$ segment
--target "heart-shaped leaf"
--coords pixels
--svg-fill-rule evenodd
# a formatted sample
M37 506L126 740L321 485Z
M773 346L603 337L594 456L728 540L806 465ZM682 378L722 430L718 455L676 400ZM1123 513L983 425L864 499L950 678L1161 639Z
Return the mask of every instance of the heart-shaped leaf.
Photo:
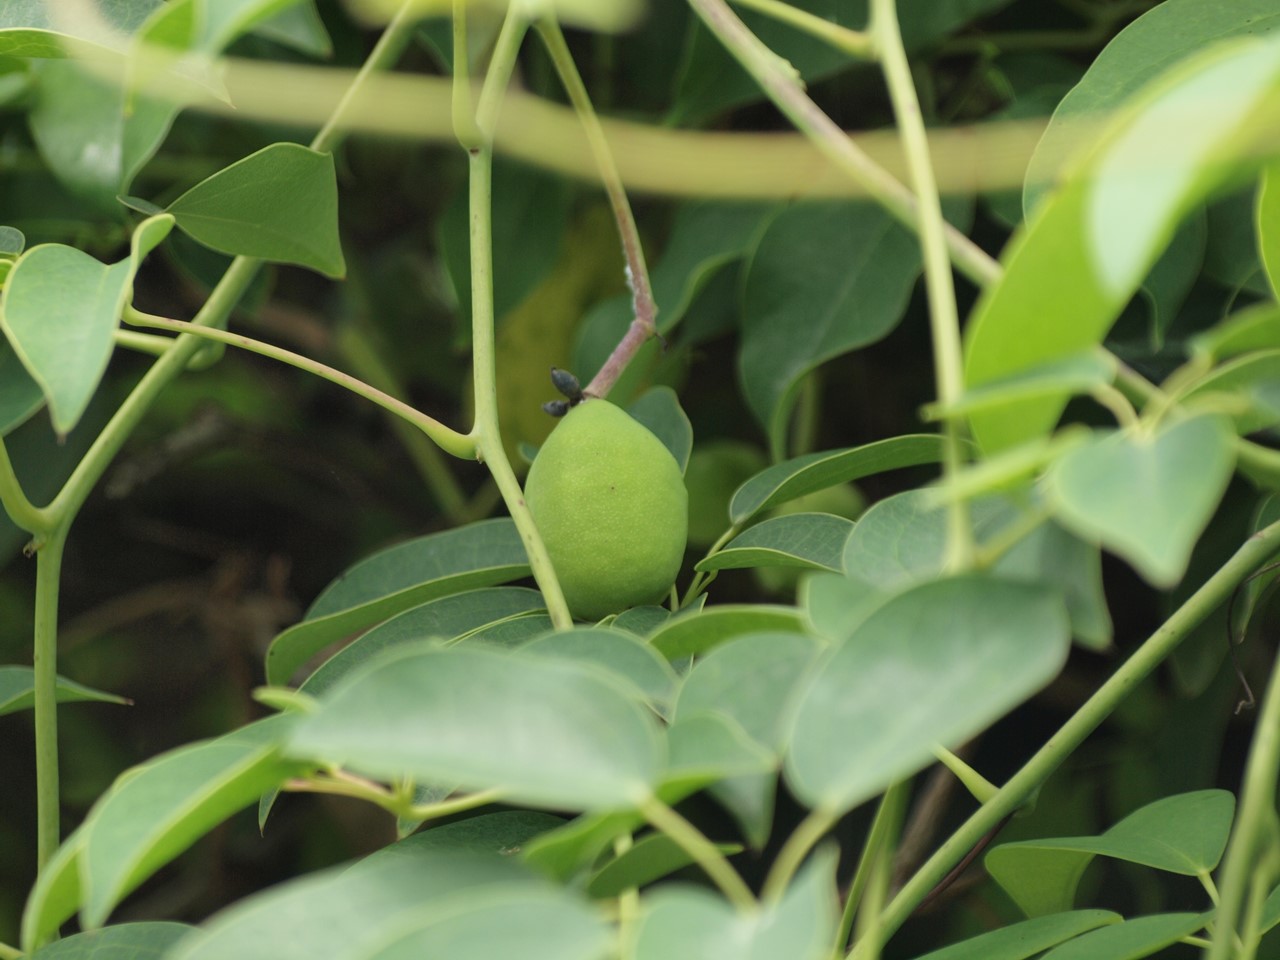
M27 371L40 386L47 401L55 430L64 436L77 424L104 374L114 346L113 337L123 310L132 298L133 278L140 263L168 234L174 223L172 216L160 215L141 222L133 233L130 256L109 266L74 248L58 244L42 244L28 250L13 267L0 298L0 323Z
M1102 434L1068 452L1050 474L1050 502L1061 523L1081 537L1098 542L1130 562L1152 584L1162 587L1174 586L1185 573L1194 544L1208 522L1229 482L1234 462L1233 431L1230 421L1218 415L1204 415L1181 421L1152 434L1121 430Z

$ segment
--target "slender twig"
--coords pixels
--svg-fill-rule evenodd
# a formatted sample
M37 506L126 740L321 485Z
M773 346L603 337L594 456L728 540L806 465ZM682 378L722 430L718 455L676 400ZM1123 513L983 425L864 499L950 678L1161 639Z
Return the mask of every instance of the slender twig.
M837 49L858 59L871 60L876 56L873 41L867 32L852 29L833 22L779 0L731 0L735 5L751 9L817 37Z
M1004 784L993 799L980 808L942 844L885 908L880 936L886 939L893 934L941 879L1002 819L1015 811L1080 744L1122 703L1133 689L1172 652L1186 635L1227 599L1236 585L1280 550L1280 523L1273 524L1249 538L1237 552L1166 620L1023 767ZM856 949L850 957L863 957Z
M919 204L911 191L867 155L809 97L797 77L748 29L723 0L689 0L698 15L755 80L762 90L800 131L834 164L861 185L897 219L915 231L920 227ZM961 232L947 224L944 232L952 260L963 273L980 286L990 285L1002 275L999 264Z
M338 385L372 402L418 428L445 451L461 459L476 459L476 445L473 438L453 430L407 404L348 374L295 352L242 335L214 328L199 327L191 323L147 314L128 307L124 315L125 321L133 325L174 331L232 346L282 362Z
M539 21L538 30L569 98L582 123L617 225L625 259L627 280L633 295L633 320L625 335L583 392L590 396L605 397L643 344L658 333L656 325L657 311L638 228L610 147L559 25L552 16Z
M707 874L731 903L740 911L751 911L758 905L755 898L745 883L716 846L678 813L655 796L651 796L639 805L639 811L651 825L665 834L691 857Z
M916 197L925 282L930 315L936 385L940 402L946 406L957 402L965 388L959 318L939 194L929 158L928 143L920 108L898 23L895 0L871 0L871 31L895 113ZM975 546L967 503L957 499L947 504L947 567L954 571L967 570L973 563ZM962 418L948 417L944 422L943 483L956 475L963 465Z

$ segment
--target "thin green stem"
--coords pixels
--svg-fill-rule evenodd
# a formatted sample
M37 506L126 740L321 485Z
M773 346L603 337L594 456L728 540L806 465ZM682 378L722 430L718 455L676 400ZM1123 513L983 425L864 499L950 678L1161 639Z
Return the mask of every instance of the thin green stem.
M46 508L35 507L27 497L14 471L3 437L0 437L0 503L9 517L17 527L39 537L48 534L54 526L54 519Z
M929 308L937 389L940 402L947 407L957 402L964 390L960 325L939 192L930 161L929 148L917 94L899 28L895 0L871 0L871 30L894 110L916 198L926 289ZM947 566L955 572L971 568L976 548L967 503L957 499L947 505ZM943 468L944 482L961 470L964 458L960 419L948 418L943 425L944 445Z
M174 342L173 338L141 333L136 331L118 329L113 332L113 340L115 344L137 352L157 357L162 356L172 347Z
M356 99L365 91L365 81L373 74L391 67L410 43L419 15L416 3L406 0L388 23L375 45L321 128L311 141L310 147L317 152L329 152L335 149L346 136L348 123L358 114L368 109L367 105L360 105Z
M961 758L951 751L939 746L934 748L934 754L938 761L950 771L979 803L989 802L999 789Z
M914 231L920 228L919 204L910 190L866 154L810 98L792 69L757 38L722 0L688 0L702 20L753 78L768 97L828 160L858 183L896 218ZM980 287L996 282L1002 272L999 264L961 232L947 224L945 235L950 254L957 268Z
M1095 385L1090 392L1092 398L1111 413L1121 428L1133 430L1139 428L1139 418L1134 408L1124 393L1113 385L1103 383Z
M519 50L529 26L517 4L510 7L499 33L491 60L483 82L475 117L475 123L483 139L482 145L492 149L498 115L509 84ZM463 145L465 149L472 150L476 148ZM459 51L455 51L455 62L458 58Z
M552 16L539 21L537 28L573 107L582 124L617 225L625 260L628 280L633 296L633 321L617 346L584 390L585 395L605 397L642 345L657 334L656 320L657 312L640 236L623 183L603 129L558 23Z
M714 577L717 571L697 571L692 580L679 607L684 608L688 606ZM708 550L704 558L708 558L714 555L739 533L741 528L739 524L733 524L716 540Z
M890 902L884 913L881 935L885 940L898 930L922 900L979 841L1024 802L1093 731L1097 729L1141 681L1172 652L1187 634L1227 599L1241 582L1280 550L1280 523L1275 523L1250 537L1236 553L1167 619L1020 770L1003 785L993 799L981 807L949 837ZM849 956L862 958L857 949Z
M37 871L43 870L60 844L60 810L58 748L58 723L56 697L58 606L61 567L66 539L66 529L64 525L53 531L37 550L37 577L35 593L33 667L37 811Z
M1250 882L1262 856L1266 831L1274 830L1277 778L1280 774L1280 658L1278 656L1255 728L1241 791L1237 815L1222 867L1221 898L1216 912L1212 946L1207 960L1227 960L1235 943L1240 917L1248 898ZM1274 879L1274 868L1268 881Z
M7 944L0 942L0 960L20 960L24 955L21 951Z
M731 0L738 6L751 9L817 37L837 49L857 59L870 60L875 59L875 49L871 38L867 33L842 26L778 0Z
M767 904L776 903L786 891L794 876L813 847L825 837L840 819L840 811L819 807L810 812L792 832L780 850L767 876L762 890L761 899Z
M756 899L741 877L715 845L676 811L652 794L639 807L639 811L651 825L669 837L698 864L732 904L740 911L751 911L757 907Z
M500 789L490 789L440 801L436 803L411 806L402 812L405 818L418 821L437 819L470 810L499 801L503 795Z
M873 865L880 856L890 837L897 829L905 804L909 787L909 780L891 786L882 797L867 836L845 901L836 942L837 948L842 951L848 947L865 889L871 876Z
M124 320L133 325L174 331L236 347L292 366L342 387L366 399L418 428L445 451L462 459L476 459L476 443L472 437L451 429L407 404L348 374L299 354L246 336L215 328L200 327L188 322L154 316L126 307Z
M477 124L485 138L483 145L468 147L473 373L475 421L471 435L498 488L524 544L533 575L543 595L553 625L560 630L572 627L572 618L546 548L534 522L503 445L498 414L492 248L492 129L527 25L515 5L504 21L481 93Z

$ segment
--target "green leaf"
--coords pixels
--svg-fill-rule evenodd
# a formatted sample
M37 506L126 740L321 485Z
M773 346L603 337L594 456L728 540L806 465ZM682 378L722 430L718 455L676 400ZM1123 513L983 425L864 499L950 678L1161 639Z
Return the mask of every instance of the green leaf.
M323 663L301 686L301 690L313 696L318 696L356 668L384 650L404 644L433 638L449 640L470 634L479 629L524 614L544 609L545 603L538 591L514 587L496 587L465 592L439 598L408 609L362 634Z
M82 416L107 367L114 345L113 337L123 310L131 300L134 276L142 260L170 231L174 219L165 214L141 222L133 233L130 256L110 267L74 248L55 244L39 245L27 251L13 267L0 298L0 323L27 371L40 386L49 405L53 424L59 434L67 434Z
M90 812L83 829L83 844L78 860L83 894L81 921L86 927L99 927L124 896L228 816L256 801L265 792L274 788L301 768L280 758L278 739L284 735L292 718L272 717L212 741L183 747L126 772Z
M169 949L194 929L186 924L167 922L136 922L122 924L86 932L78 933L42 948L31 955L31 960L98 960L110 956L127 957L131 960L161 960Z
M993 877L1026 914L1033 916L1072 908L1080 876L1096 854L1187 876L1206 874L1217 866L1228 839L1235 807L1234 795L1222 790L1205 790L1163 798L1138 809L1099 836L1056 838L1004 844L988 852L984 863Z
M74 11L45 0L7 0L0 8L0 56L54 58L71 56L93 47L121 52L127 47L129 38L161 4L161 0L134 0L125 4L112 0L90 0L85 6Z
M773 465L745 482L735 493L730 505L730 520L740 525L762 511L819 490L886 471L941 461L944 445L940 436L919 434L902 436L857 447L808 454Z
M1014 401L1058 394L1069 395L1088 393L1095 388L1113 381L1116 371L1116 362L1110 355L1090 351L1055 359L966 391L950 405L932 404L925 407L923 414L929 420L939 420L958 415L968 415Z
M308 659L329 644L391 616L436 598L527 576L529 568L523 544L512 520L494 519L418 538L382 551L360 561L332 582L311 605L303 621L276 636L266 653L266 673L269 684L283 685Z
M136 175L164 140L178 111L177 104L128 91L124 84L102 77L73 60L51 60L32 65L38 94L28 121L43 158L59 180L98 215L119 220L121 212L115 198L126 191Z
M78 871L79 859L84 846L85 829L83 823L63 841L47 864L39 873L24 908L21 932L24 949L32 951L37 943L44 942L57 933L62 924L74 915L81 902L81 883Z
M1083 538L1094 540L1129 561L1151 584L1167 588L1177 583L1185 572L1195 543L1206 526L1230 480L1234 459L1233 432L1224 416L1209 415L1183 420L1152 435L1118 431L1096 434L1094 439L1068 452L1050 473L1049 499L1062 524Z
M1043 956L1041 960L1137 960L1150 956L1202 928L1212 919L1212 914L1178 913L1139 917L1088 932L1051 950Z
M627 406L627 412L635 419L657 436L672 454L683 473L687 467L693 444L692 427L674 391L670 387L660 386L651 389Z
M642 898L643 912L632 953L634 960L753 960L827 960L830 956L836 928L834 873L836 858L834 850L819 851L807 864L778 903L749 912L735 912L721 897L696 887L671 887Z
M1121 922L1123 918L1118 914L1103 910L1082 910L1047 915L1026 920L970 938L961 942L921 956L916 960L1025 960L1051 947L1091 930L1107 925Z
M1280 16L1271 0L1236 0L1229 4L1206 4L1198 0L1166 0L1145 13L1114 37L1094 60L1083 78L1060 103L1028 166L1023 206L1030 212L1049 187L1053 172L1064 158L1079 148L1081 122L1111 114L1159 75L1215 43L1228 38L1246 36L1263 37L1280 29Z
M542 812L525 810L511 810L480 815L431 827L383 848L362 859L356 867L361 870L380 868L388 861L434 857L439 853L487 854L505 858L515 858L527 843L550 830L563 826L565 822L562 818Z
M798 611L790 607L761 604L718 605L673 616L650 636L649 643L670 661L706 652L714 647L744 634L772 630L798 630L801 625Z
M0 666L0 716L32 708L34 704L34 672L32 668L21 666ZM132 702L123 697L93 689L58 676L56 692L58 702L88 701L127 704Z
M871 614L827 661L803 695L792 731L785 772L795 794L809 806L844 812L930 763L935 745L953 746L976 734L1052 680L1065 661L1069 640L1068 621L1060 600L1043 588L975 574L925 583L896 596Z
M769 225L754 252L744 282L744 309L739 364L745 399L777 452L784 448L783 439L796 392L804 376L825 361L878 340L893 330L902 316L920 270L919 242L883 208L863 202L799 204L782 211Z
M268 146L210 176L173 201L168 208L182 230L202 244L219 252L308 267L330 277L341 278L346 270L338 234L336 177L331 154L320 153L293 143L277 143Z
M10 258L20 256L26 244L24 233L16 228L8 226L0 226L0 258Z
M1241 41L1218 44L1173 70L1112 121L1099 148L1041 208L1038 215L1014 237L1002 259L1006 269L1001 280L984 291L966 330L966 383L970 389L1093 347L1106 333L1169 240L1182 216L1209 195L1229 175L1259 163L1250 139L1280 93L1280 42ZM1047 433L1057 421L1067 397L1061 395L1016 401L971 417L972 431L985 451L995 452ZM1196 137L1183 135L1190 123L1196 127Z
M1264 172L1257 196L1256 217L1259 257L1270 284L1272 295L1280 300L1280 164L1273 164Z
M800 513L767 519L740 534L716 553L699 562L695 567L698 571L777 566L841 571L844 545L854 526L853 522L830 514L816 513Z
M406 855L389 858L371 857L346 870L335 870L289 882L246 899L212 918L202 929L183 942L168 960L269 960L309 960L319 956L384 960L431 956L476 960L515 955L543 960L596 960L607 944L608 930L588 906L568 891L548 887L509 856L422 845Z
M286 7L267 20L256 24L253 28L254 33L303 53L320 58L330 57L333 52L333 46L325 26L316 9L313 0L305 0Z
M340 763L371 776L454 783L470 789L497 788L513 802L575 810L594 810L629 807L647 797L663 764L662 742L651 715L622 687L591 669L575 663L474 648L416 647L391 651L346 678L323 698L318 712L302 719L288 746L293 755Z
M796 689L816 660L822 643L800 633L752 633L719 646L696 663L681 688L675 714L677 720L685 716L711 713L729 716L757 743L779 755L785 745L787 710ZM711 786L710 793L730 811L753 846L761 849L767 840L773 824L776 776L769 774L730 777Z
M1269 296L1272 292L1265 276L1259 254L1259 239L1257 219L1257 190L1252 184L1246 189L1237 191L1213 202L1207 209L1207 245L1202 272L1204 277L1225 287L1234 296L1246 292L1259 296Z
M633 634L609 627L584 627L550 633L536 637L521 647L522 655L549 657L601 668L634 688L639 695L664 711L669 708L677 682L676 674L664 658Z
M1245 409L1231 409L1236 431L1240 436L1258 432L1280 421L1280 411L1276 406L1274 394L1276 384L1280 382L1280 348L1249 353L1225 362L1187 390L1182 399L1189 401L1195 398L1205 399L1215 395L1223 395L1229 403L1234 400L1237 405L1245 400Z
M637 840L631 847L596 871L588 882L587 891L592 897L604 899L617 897L628 889L645 886L691 864L693 860L677 843L664 834L654 833ZM742 851L739 845L721 844L716 846L724 855L732 855Z
M1193 356L1204 361L1206 365L1256 350L1280 348L1280 305L1272 301L1252 305L1233 314L1215 326L1191 338L1187 345Z
M196 7L200 14L196 21L198 29L194 45L201 50L222 50L238 37L257 30L276 19L291 8L298 8L302 0L199 0Z

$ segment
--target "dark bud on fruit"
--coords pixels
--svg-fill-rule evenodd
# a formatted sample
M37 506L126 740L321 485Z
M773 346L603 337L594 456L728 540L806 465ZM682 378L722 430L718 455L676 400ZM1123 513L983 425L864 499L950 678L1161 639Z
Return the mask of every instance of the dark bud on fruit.
M569 411L571 404L565 400L554 400L544 403L542 406L543 410L550 415L557 418L562 417Z
M582 399L582 388L577 378L570 372L553 367L551 367L551 381L555 388L572 403L576 403Z

